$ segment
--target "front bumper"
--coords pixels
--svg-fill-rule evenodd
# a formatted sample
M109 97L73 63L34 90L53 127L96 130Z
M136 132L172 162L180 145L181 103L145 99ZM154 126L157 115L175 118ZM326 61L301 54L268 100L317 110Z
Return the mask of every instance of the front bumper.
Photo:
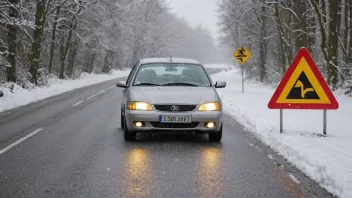
M175 113L171 112L151 111L126 110L125 115L126 120L126 124L129 130L135 132L173 131L194 131L199 132L210 133L219 131L222 123L223 113L222 111L218 111L200 112L196 111L188 112L181 112ZM176 127L178 128L172 127L164 127L166 126L160 127L154 126L150 123L159 123L159 116L163 116L165 115L172 116L170 115L179 116L192 116L192 122L195 126L184 128ZM216 126L213 128L206 128L205 125L206 122L215 122ZM136 127L133 122L144 122L144 127Z

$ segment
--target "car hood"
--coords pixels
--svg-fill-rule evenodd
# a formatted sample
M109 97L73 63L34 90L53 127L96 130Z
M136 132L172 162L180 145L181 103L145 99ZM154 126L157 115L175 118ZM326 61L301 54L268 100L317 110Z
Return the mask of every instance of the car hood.
M217 95L215 91L212 87L133 87L131 90L132 97L131 98L135 101L141 101L146 102L152 104L199 104L207 102L219 101Z

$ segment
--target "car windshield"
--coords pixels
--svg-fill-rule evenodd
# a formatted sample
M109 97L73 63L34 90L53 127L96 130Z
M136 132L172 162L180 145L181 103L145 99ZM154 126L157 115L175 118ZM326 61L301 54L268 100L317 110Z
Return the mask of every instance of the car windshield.
M168 63L167 63L150 63L141 66L138 71L135 78L133 85L136 86L183 86L206 87L210 87L211 85L210 81L205 71L201 65L193 64Z

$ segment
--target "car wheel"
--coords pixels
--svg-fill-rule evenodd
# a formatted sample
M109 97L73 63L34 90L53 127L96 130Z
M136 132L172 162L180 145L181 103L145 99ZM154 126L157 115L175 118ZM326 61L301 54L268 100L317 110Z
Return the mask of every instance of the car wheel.
M214 133L209 133L209 138L210 142L220 142L222 138L222 124L220 130Z
M124 117L121 111L120 125L120 128L124 129Z
M124 119L124 128L123 126L124 130L124 139L127 141L135 141L136 139L136 132L131 132L128 130L126 119Z

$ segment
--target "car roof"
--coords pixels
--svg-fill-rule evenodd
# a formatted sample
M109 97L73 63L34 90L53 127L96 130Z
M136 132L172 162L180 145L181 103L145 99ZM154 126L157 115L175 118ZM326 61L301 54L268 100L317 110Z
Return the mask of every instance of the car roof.
M200 62L194 59L180 58L144 58L146 59L141 59L141 64L154 63L176 63L193 64L201 64Z

